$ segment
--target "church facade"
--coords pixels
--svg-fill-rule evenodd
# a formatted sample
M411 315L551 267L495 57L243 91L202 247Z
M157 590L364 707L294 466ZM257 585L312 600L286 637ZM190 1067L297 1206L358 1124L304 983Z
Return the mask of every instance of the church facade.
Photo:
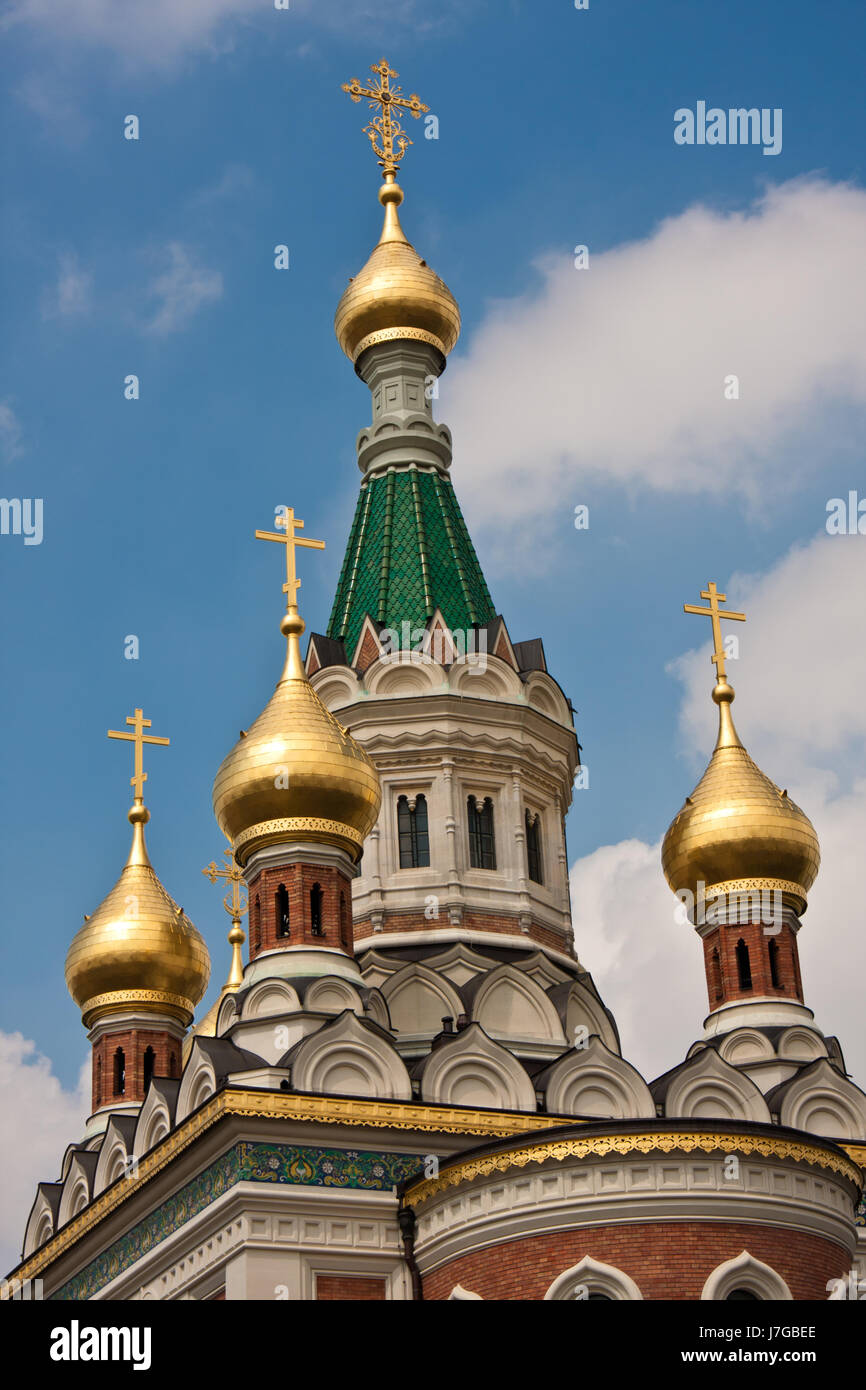
M327 632L311 634L303 657L296 562L313 543L289 507L277 508L277 532L256 533L285 547L287 608L281 624L282 671L270 701L222 761L214 782L214 812L232 850L225 876L233 885L232 968L212 1010L193 1021L210 975L205 942L158 878L145 845L143 750L160 741L139 709L117 735L134 743L132 848L116 885L71 941L66 980L93 1047L93 1110L83 1135L69 1143L57 1181L39 1182L13 1281L41 1280L46 1299L536 1300L809 1300L849 1297L866 1275L863 1168L866 1163L866 1095L848 1075L839 1041L817 1027L800 972L797 939L821 856L808 816L750 758L734 725L719 625L729 615L713 582L702 593L714 632L719 736L706 770L665 836L662 871L686 906L705 958L709 1011L695 999L695 1043L662 1077L646 1079L622 1054L615 1020L578 955L571 925L565 822L581 762L571 704L547 665L541 635L512 633L494 604L451 482L452 435L433 415L437 381L461 330L457 301L403 233L397 170L407 142L397 117L426 111L384 62L345 90L379 111L367 131L382 168L382 237L337 306L336 337L371 396L371 420L357 435L360 493ZM241 894L246 898L248 961L241 960Z

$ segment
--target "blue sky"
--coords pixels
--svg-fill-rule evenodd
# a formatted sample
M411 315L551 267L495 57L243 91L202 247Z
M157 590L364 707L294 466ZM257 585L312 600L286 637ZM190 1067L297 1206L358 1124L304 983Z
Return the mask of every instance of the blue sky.
M618 3L446 4L294 4L287 13L247 0L141 7L72 0L48 20L35 0L16 0L4 10L2 278L5 325L0 419L4 496L44 499L44 542L2 536L5 916L2 1027L32 1040L70 1089L88 1048L62 977L67 943L115 880L127 851L128 754L104 736L139 704L173 746L149 755L150 850L161 879L208 938L217 988L229 963L220 895L199 872L222 848L209 797L221 757L266 701L279 670L280 559L252 536L287 501L329 548L303 564L302 607L310 628L324 630L358 489L353 444L370 402L332 335L333 308L378 237L377 169L361 129L367 115L338 89L384 55L440 119L440 139L427 141L418 122L403 171L405 230L460 300L464 334L443 381L438 414L455 429L454 480L497 606L516 640L542 635L552 671L574 701L591 780L568 819L570 851L607 916L591 922L578 902L578 948L615 1011L620 990L631 1057L641 1066L639 988L622 973L633 934L644 936L643 889L621 899L604 854L622 844L632 885L662 881L653 849L709 754L713 737L705 632L681 612L711 577L757 603L756 644L735 674L743 739L771 776L792 790L847 864L861 833L854 793L863 778L861 539L821 544L827 498L866 488L861 447L865 392L856 276L847 278L863 217L863 6L857 3ZM698 385L683 370L717 339L711 316L688 312L703 292L739 307L721 337L744 348L779 324L760 359L773 367L716 456L713 441L722 365L704 419ZM783 109L783 152L770 158L757 147L677 147L673 111L697 103ZM681 1033L644 1053L648 1070L674 1064L704 1017L698 942L680 927L644 963L648 982L682 969ZM681 381L680 413L653 439L637 417L618 351L635 341L648 374ZM817 935L804 928L804 981L824 991L822 1023L853 1047L825 951L845 912L841 879ZM838 625L812 621L813 646L772 640L797 620L787 600L805 581L846 610ZM483 444L494 424L497 323L518 378L508 398L515 458ZM553 373L574 413L556 424L523 380ZM593 457L581 446L585 384L614 407L593 416ZM813 681L805 725L794 718L793 683ZM590 246L592 287L569 265L575 244ZM785 269L778 305L761 299L780 263ZM288 243L292 269L274 271L273 246ZM591 506L590 530L574 532L575 504ZM126 114L140 116L140 141L122 139ZM140 376L140 401L123 399L126 373ZM124 660L125 635L139 636L140 660ZM813 759L811 719L825 728Z

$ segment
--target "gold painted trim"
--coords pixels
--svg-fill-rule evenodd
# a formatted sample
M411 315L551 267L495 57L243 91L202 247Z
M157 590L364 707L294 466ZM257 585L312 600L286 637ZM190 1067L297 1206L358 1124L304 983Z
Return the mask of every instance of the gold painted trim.
M493 1139L550 1128L552 1119L556 1125L587 1123L582 1120L528 1113L523 1114L398 1103L241 1090L224 1090L214 1096L139 1161L136 1176L125 1179L97 1197L85 1210L69 1222L14 1273L19 1282L36 1276L167 1166L200 1135L225 1116L254 1116L278 1120L287 1119L316 1123L441 1133L468 1134Z
M445 345L439 337L429 331L417 328L403 327L392 327L375 331L362 338L354 350L353 361L357 362L360 356L368 347L381 343L404 339L408 339L427 343L437 348L443 355L447 356Z
M806 901L807 893L803 886L797 882L768 877L758 877L722 881L706 886L703 894L704 898L723 895L761 891L778 891L792 895Z
M308 833L318 838L327 835L332 835L359 847L363 846L364 837L351 826L345 823L322 818L310 817L286 817L266 821L254 825L241 832L234 841L234 852L240 851L249 841L297 833Z
M657 1151L668 1153L675 1150L731 1153L738 1152L785 1158L832 1170L862 1186L863 1174L855 1164L807 1143L743 1134L713 1134L679 1131L636 1134L575 1137L497 1153L454 1164L436 1178L425 1180L407 1189L407 1199L413 1203L420 1202L462 1182L553 1159L559 1161L574 1157L589 1158Z
M194 1010L194 1003L187 997L169 992L149 989L126 989L99 994L88 999L81 1006L82 1015L101 1009L109 1009L127 1004L150 1005L164 1005L181 1010L192 1017Z

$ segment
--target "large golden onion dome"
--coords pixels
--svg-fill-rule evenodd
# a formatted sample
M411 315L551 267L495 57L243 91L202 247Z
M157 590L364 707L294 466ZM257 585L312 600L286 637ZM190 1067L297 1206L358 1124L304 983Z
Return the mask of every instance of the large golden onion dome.
M392 174L387 173L378 195L385 208L384 224L379 241L362 271L351 280L340 301L335 315L335 331L341 348L354 363L368 347L377 343L400 339L413 339L430 343L446 357L456 344L460 330L460 314L456 300L447 286L419 255L403 233L397 210L404 197Z
M130 854L115 886L74 937L66 958L66 984L88 1028L101 1016L127 1007L138 1012L167 1014L187 1025L206 990L210 972L210 959L206 944L196 928L162 885L149 860L143 831L150 814L138 797L128 815L134 829Z
M213 787L214 813L241 866L263 845L289 840L336 844L358 860L366 837L376 822L381 800L379 777L368 755L325 707L307 679L300 653L299 638L306 624L294 609L285 613L280 627L287 639L287 660L273 696L247 733L240 738L218 769Z
M666 879L675 894L688 890L696 903L704 893L708 897L778 890L798 913L803 912L820 864L820 849L816 831L803 811L759 769L739 740L730 711L735 691L723 677L712 692L719 709L720 723L716 747L704 775L668 829L662 846L662 864Z

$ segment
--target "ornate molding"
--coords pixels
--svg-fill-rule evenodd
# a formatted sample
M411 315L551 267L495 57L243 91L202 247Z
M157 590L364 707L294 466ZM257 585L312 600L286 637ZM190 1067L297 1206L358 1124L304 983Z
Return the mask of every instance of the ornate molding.
M832 1170L861 1187L864 1175L854 1163L811 1144L748 1134L717 1134L688 1131L575 1137L492 1154L451 1165L438 1178L421 1181L407 1190L407 1199L413 1204L424 1201L440 1192L464 1182L551 1159L561 1162L570 1158L586 1158L657 1152L693 1152L754 1153L764 1157L786 1158Z
M353 361L357 362L363 352L369 347L381 343L407 339L423 342L431 345L439 350L443 356L447 356L445 347L441 339L431 332L413 327L394 327L375 331L362 338L355 349Z
M173 1161L206 1130L226 1116L249 1116L361 1127L474 1135L495 1139L550 1128L550 1116L528 1113L523 1114L393 1102L224 1088L138 1161L137 1175L124 1180L97 1197L81 1214L74 1218L15 1271L18 1281L34 1278ZM556 1123L586 1123L558 1118Z

